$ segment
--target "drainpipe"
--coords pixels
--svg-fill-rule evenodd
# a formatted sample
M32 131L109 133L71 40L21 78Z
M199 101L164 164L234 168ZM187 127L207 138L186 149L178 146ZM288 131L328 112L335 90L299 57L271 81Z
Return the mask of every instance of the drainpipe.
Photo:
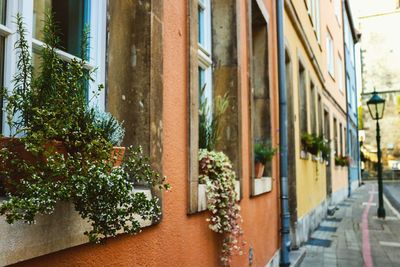
M279 140L280 162L280 195L281 204L280 202L281 210L281 249L280 266L290 266L289 254L290 246L290 218L288 196L288 130L287 101L286 84L285 61L284 28L283 30L284 0L277 0L276 12L277 22L277 35L278 57L279 97Z
M352 125L350 120L351 120L349 113L349 101L351 101L351 99L349 99L349 91L352 88L348 88L347 80L348 60L349 60L347 56L345 38L345 29L344 31L345 23L345 16L349 17L348 16L348 12L346 4L346 0L342 0L342 26L343 28L342 33L343 39L344 61L344 71L346 79L345 78L346 106L346 121L347 125L346 140L346 153L348 157L349 155L349 145L351 141L350 137L351 127ZM351 166L349 165L347 169L348 169L348 197L351 197ZM349 26L349 30L352 31L351 26Z

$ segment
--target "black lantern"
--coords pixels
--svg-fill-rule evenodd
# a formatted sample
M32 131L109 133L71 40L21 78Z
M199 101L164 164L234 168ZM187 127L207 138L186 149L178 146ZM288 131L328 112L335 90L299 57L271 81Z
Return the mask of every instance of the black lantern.
M382 119L384 111L385 104L385 100L380 97L374 89L373 95L367 102L368 108L372 118L376 121L376 132L377 150L378 162L377 166L378 182L378 198L379 204L377 214L378 218L385 219L385 212L383 200L383 192L382 169L382 165L381 160L382 154L380 144L380 132L379 119Z
M374 90L373 95L367 102L368 108L372 118L375 120L382 119L384 111L385 105L385 101L386 100L382 99Z

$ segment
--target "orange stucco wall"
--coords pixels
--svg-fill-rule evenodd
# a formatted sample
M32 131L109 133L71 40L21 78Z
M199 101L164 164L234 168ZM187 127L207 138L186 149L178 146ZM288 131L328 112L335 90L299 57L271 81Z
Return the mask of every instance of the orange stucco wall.
M164 137L164 149L163 160L164 172L172 187L172 191L164 194L164 210L163 219L160 224L144 229L142 233L135 236L124 235L107 241L104 245L86 244L37 258L20 264L20 266L219 266L220 245L221 241L219 236L208 229L206 219L209 213L205 212L187 216L188 192L188 111L188 57L187 0L164 0L164 107L163 111ZM276 156L273 169L273 191L250 199L250 182L249 135L250 124L249 117L248 46L247 1L238 1L240 5L239 50L241 86L241 122L243 151L242 155L243 173L243 198L241 202L244 232L244 238L247 243L244 249L245 255L234 257L233 266L248 266L248 251L251 246L254 251L254 259L253 266L264 266L279 249L279 206L278 161ZM275 4L270 1L266 1L270 17L270 41L271 68L270 73L273 99L272 108L274 114L272 120L273 129L277 129L278 121L277 116L278 112L277 89ZM277 146L277 131L273 130L273 143Z

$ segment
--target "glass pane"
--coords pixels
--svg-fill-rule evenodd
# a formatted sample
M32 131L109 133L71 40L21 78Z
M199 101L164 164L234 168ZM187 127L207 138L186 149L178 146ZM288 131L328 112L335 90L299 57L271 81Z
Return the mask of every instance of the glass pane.
M43 61L41 55L35 51L33 51L32 58L33 72L33 76L36 77L40 74L41 70L41 66ZM89 80L85 79L83 82L83 86L85 98L86 102L88 103L90 99L89 98ZM88 75L89 70L85 70L86 73L84 74Z
M198 42L202 45L204 46L204 32L205 28L204 21L204 10L200 5L198 8Z
M89 18L88 14L89 0L34 0L34 14L33 33L33 37L42 41L43 41L43 35L42 31L45 17L45 13L50 11L54 13L55 22L56 22L59 28L60 46L59 48L73 55L80 57L81 55L81 45L84 26L88 26Z
M2 36L0 36L0 86L3 87L4 85L4 58L5 38ZM2 133L3 123L3 100L4 99L0 98L0 134Z
M267 27L260 10L257 8L252 10L253 14L252 23L252 63L253 67L252 76L253 97L252 104L253 144L253 151L254 157L252 160L254 164L254 177L258 178L267 177L271 177L272 173L272 166L271 162L272 158L263 153L271 149L271 113L269 89L269 79L268 72L269 68L268 63L268 38Z
M4 25L6 24L6 2L8 1L4 0L0 0L0 23Z

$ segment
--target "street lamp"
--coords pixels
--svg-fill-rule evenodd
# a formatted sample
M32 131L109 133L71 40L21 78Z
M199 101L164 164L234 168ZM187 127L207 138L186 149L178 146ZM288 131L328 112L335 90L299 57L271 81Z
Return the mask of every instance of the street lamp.
M379 119L382 119L384 111L385 105L385 100L380 97L374 89L373 96L367 101L367 105L370 113L373 120L376 120L376 139L377 143L378 169L378 181L379 205L377 213L378 218L385 218L385 212L383 200L383 196L382 173L381 155L380 140L380 134Z

